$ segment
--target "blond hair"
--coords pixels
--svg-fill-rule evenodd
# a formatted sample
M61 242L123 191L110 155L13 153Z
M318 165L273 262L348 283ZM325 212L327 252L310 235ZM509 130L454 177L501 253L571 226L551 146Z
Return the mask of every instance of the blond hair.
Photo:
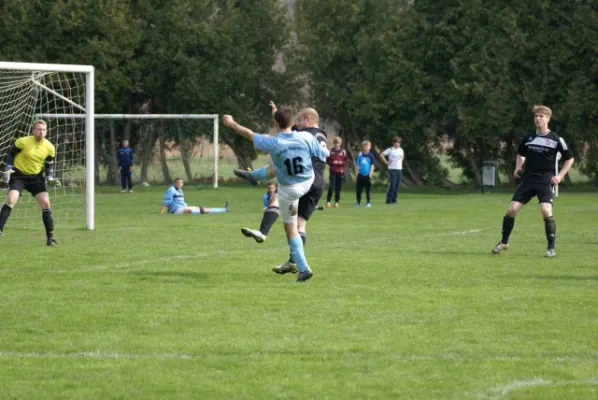
M363 146L367 145L371 146L371 142L369 140L366 140L362 141L361 145Z
M334 144L337 145L335 144L341 145L342 143L342 138L340 136L336 136L333 140L333 144Z
M44 120L40 119L41 120L35 120L37 121L33 122L32 127L32 131L37 125L41 124L45 126L47 129L47 124Z
M548 107L544 105L534 105L533 109L534 115L538 113L540 113L548 117L551 117L552 113L552 110Z
M308 107L300 110L298 115L298 119L301 118L306 118L304 119L310 118L312 122L316 124L316 125L319 124L319 114L314 108Z

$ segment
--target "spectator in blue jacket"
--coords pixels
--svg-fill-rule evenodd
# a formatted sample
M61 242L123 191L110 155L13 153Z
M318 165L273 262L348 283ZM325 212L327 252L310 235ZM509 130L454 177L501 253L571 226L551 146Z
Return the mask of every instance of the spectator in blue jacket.
M133 193L132 186L132 180L131 178L133 162L134 162L133 152L129 145L129 141L126 139L122 141L122 147L118 151L118 164L119 170L121 177L121 192L125 194L128 184L128 191Z

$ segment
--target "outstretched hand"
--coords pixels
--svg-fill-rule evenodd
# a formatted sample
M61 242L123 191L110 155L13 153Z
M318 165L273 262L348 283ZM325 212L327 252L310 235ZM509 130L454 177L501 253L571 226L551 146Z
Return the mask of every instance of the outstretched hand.
M230 115L225 114L223 117L223 123L228 127L232 127L235 123L235 122L232 116Z
M274 114L277 110L277 108L274 102L273 101L269 101L269 106L271 110L272 114Z
M50 186L59 187L61 186L60 180L52 178L48 178L48 183Z

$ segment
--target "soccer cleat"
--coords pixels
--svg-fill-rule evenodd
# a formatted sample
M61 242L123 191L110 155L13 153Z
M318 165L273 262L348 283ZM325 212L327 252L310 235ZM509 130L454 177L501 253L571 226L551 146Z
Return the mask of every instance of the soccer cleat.
M129 193L133 193L133 190L131 189L129 189Z
M556 252L555 249L547 249L546 253L545 253L544 257L549 258L555 257L556 256Z
M240 231L247 237L253 237L257 243L262 243L266 240L267 236L263 234L258 230L253 230L249 228L243 227Z
M231 212L230 203L228 199L227 199L225 203L224 207L226 210L226 212Z
M126 193L126 190L124 189L120 191L122 192L120 193Z
M296 264L292 262L288 261L283 264L273 268L271 270L277 274L279 274L283 275L287 273L292 273L294 274L298 272Z
M54 236L48 236L47 239L47 246L53 247L56 244L58 244L53 237Z
M339 208L339 203L335 203L334 206L335 208Z
M256 186L258 185L258 182L251 176L250 172L247 171L242 169L234 169L233 171L236 176L240 178L248 181L251 185Z
M355 202L357 203L354 203L354 207L360 207L360 203L359 202Z
M308 280L313 276L313 272L309 269L307 270L298 274L296 282L300 283Z
M499 242L493 247L492 252L494 254L498 254L504 250L507 250L509 245L501 242Z
M326 204L326 208L331 208L332 206L330 202L327 202Z
M369 208L370 206L371 208L371 203L369 202L367 202L365 206Z

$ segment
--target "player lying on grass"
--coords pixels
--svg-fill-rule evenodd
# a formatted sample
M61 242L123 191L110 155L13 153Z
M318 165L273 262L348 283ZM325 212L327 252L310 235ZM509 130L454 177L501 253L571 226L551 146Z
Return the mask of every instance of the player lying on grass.
M36 200L42 211L42 219L45 227L48 246L54 246L56 242L53 236L54 224L49 196L46 185L46 180L49 185L60 186L60 182L53 177L55 146L46 139L47 131L47 125L45 121L39 120L32 124L32 135L17 139L8 152L5 162L6 168L1 180L9 185L7 198L0 211L0 236L9 217L20 196L23 189L27 190Z
M182 214L188 214L195 215L213 213L221 213L230 212L230 207L228 199L223 208L209 208L198 206L188 206L184 199L184 194L182 189L184 185L182 178L176 177L174 183L174 184L165 191L164 198L160 210L160 215L162 215L166 212L179 215Z
M236 123L230 115L224 115L223 120L224 124L242 136L252 141L256 149L270 154L274 171L279 184L278 189L278 200L290 251L299 271L297 282L302 282L310 279L313 275L305 256L303 242L297 228L297 219L299 199L309 191L314 181L314 174L312 162L312 156L324 163L328 153L327 148L321 146L313 135L307 132L293 132L291 128L293 124L291 110L281 109L273 113L275 124L279 131L278 135L274 137L255 133L249 129Z

